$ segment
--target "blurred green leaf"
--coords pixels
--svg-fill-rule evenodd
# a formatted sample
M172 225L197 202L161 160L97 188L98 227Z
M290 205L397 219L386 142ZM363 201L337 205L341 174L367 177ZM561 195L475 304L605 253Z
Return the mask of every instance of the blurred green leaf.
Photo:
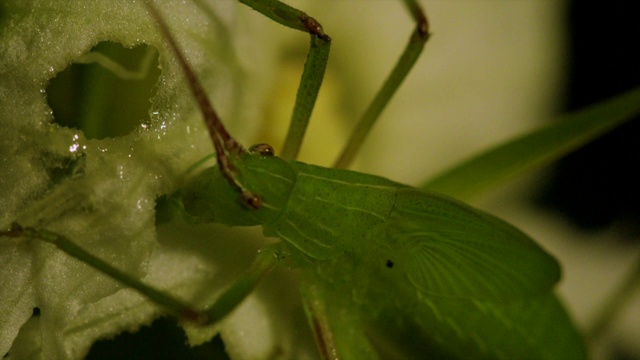
M546 127L500 145L468 160L435 177L423 184L422 188L446 194L463 201L468 202L488 191L524 173L538 169L558 159L633 117L640 112L640 87L628 92L582 110L564 116L559 120Z

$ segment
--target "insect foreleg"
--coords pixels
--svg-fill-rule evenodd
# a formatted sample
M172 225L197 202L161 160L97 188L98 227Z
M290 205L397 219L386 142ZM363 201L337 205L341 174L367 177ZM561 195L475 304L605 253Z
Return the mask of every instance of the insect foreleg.
M416 0L404 0L405 5L416 23L416 27L410 38L408 43L392 71L357 124L349 139L345 148L334 165L337 168L347 168L351 163L373 126L386 106L416 62L430 36L429 31L429 24L426 15Z
M240 0L241 2L282 25L309 33L311 38L310 48L304 68L297 94L290 125L280 157L291 161L297 157L319 90L323 80L329 54L331 39L323 30L321 25L314 19L301 11L275 0Z
M246 200L247 205L256 209L260 207L260 202L257 195L244 188L242 184L238 181L229 157L230 154L237 155L245 153L244 149L226 130L213 106L209 100L202 85L185 57L160 12L155 6L152 0L146 0L145 4L149 12L153 17L179 63L182 70L189 83L189 87L198 104L215 149L217 162L221 172L227 180Z

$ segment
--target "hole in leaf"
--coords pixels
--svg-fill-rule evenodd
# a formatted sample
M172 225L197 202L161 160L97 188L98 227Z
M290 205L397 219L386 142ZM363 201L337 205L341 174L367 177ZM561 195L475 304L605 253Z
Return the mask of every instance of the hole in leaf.
M124 47L120 44L112 42L101 42L50 81L46 90L48 103L53 112L54 122L62 126L81 130L88 139L99 139L127 135L141 124L149 122L150 99L154 94L157 81L160 74L157 52L153 47L143 45L130 49Z

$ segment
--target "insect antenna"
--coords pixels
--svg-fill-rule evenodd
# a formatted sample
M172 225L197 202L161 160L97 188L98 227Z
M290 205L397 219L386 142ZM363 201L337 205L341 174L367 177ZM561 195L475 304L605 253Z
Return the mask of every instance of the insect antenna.
M241 201L249 207L255 209L260 208L262 203L259 197L252 192L244 188L235 175L233 165L230 161L228 154L240 155L247 152L242 145L229 134L220 119L212 104L209 100L203 87L187 60L184 56L181 49L159 11L151 0L147 0L145 3L148 9L168 43L174 55L177 59L188 82L191 91L203 116L204 121L214 145L217 163L222 174L227 180L237 191L241 193Z

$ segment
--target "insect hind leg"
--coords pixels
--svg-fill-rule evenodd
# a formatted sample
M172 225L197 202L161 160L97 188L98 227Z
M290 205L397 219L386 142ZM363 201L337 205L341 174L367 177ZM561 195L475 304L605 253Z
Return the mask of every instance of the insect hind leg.
M23 227L14 222L9 230L0 232L0 236L11 237L24 237L30 239L37 239L55 246L60 250L72 257L90 266L124 285L134 289L155 303L163 307L179 318L194 323L203 324L207 324L207 318L205 314L197 310L185 302L146 284L88 252L76 244L66 236L43 229L30 227Z
M417 0L404 0L405 5L410 15L416 23L415 29L411 35L408 43L393 69L369 106L358 122L343 150L334 165L337 168L346 168L351 164L364 141L378 119L383 110L396 92L408 74L423 51L424 47L430 36L429 29L429 23L425 13Z
M135 290L180 320L200 325L210 325L218 322L231 313L277 265L279 257L279 245L275 244L261 250L253 264L242 276L235 280L232 284L214 303L203 310L199 310L185 302L163 291L146 284L109 264L103 260L93 255L76 244L66 236L43 229L30 227L23 227L15 222L7 231L0 231L0 236L13 238L20 237L39 240L53 245L70 256L90 266L126 286Z

